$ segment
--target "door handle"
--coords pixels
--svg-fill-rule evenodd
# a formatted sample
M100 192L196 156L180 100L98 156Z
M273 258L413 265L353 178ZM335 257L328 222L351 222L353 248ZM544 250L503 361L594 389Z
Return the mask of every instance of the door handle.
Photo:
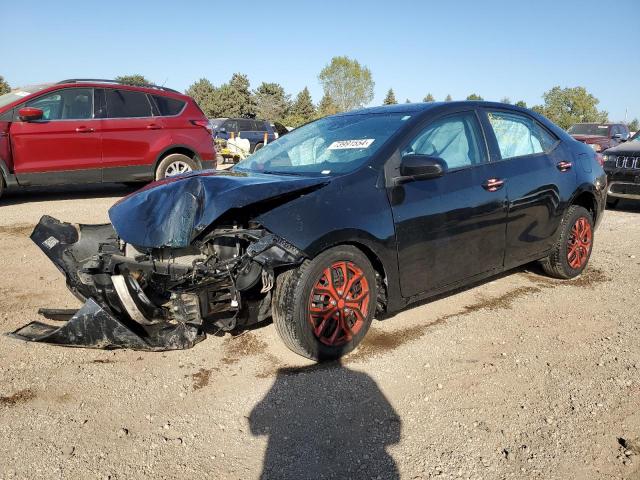
M490 192L494 192L500 189L504 186L505 181L501 179L495 178L491 178L481 185L486 190Z
M94 130L93 128L89 128L84 126L79 126L81 127L78 127L74 130L78 133L89 133L94 132Z
M561 161L557 163L556 166L561 172L564 172L570 170L572 167L572 162Z
M156 124L148 124L146 127L147 129L152 130L161 129L162 127L160 125Z

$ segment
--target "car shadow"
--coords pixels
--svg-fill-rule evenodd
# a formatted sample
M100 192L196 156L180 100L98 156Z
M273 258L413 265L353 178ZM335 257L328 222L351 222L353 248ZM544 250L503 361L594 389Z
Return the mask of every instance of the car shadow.
M134 184L129 185L120 183L107 183L101 184L65 185L11 188L7 188L0 199L0 206L6 206L39 201L48 201L99 198L113 196L125 196L135 191L145 185L144 183Z
M620 199L620 201L615 208L608 207L606 210L610 212L615 211L620 211L633 213L634 212L640 212L640 201L624 199Z
M382 478L391 480L400 478L396 463L387 450L388 446L399 443L401 435L401 420L374 380L366 373L349 370L338 361L297 368L283 368L279 370L272 388L254 408L249 417L251 434L258 436L267 436L268 440L260 478L288 480L327 478Z

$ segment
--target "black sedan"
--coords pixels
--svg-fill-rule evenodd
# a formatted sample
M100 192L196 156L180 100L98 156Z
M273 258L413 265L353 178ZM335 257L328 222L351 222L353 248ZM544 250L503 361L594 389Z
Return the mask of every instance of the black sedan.
M272 318L285 344L299 354L315 360L334 359L354 349L366 334L374 316L389 315L417 301L537 260L551 276L568 279L577 276L586 268L606 198L606 176L593 151L535 112L509 105L484 102L451 102L386 106L327 117L292 131L226 172L205 171L157 182L119 201L109 212L112 225L75 227L44 216L31 237L65 274L70 289L87 303L59 329L37 321L13 333L20 338L44 342L108 348L119 347L158 350L190 347L213 330L234 330Z

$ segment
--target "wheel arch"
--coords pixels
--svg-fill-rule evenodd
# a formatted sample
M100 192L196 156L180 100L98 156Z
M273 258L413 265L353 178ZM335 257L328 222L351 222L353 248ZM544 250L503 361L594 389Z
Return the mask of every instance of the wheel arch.
M183 154L187 156L192 159L196 160L200 168L202 167L201 161L195 150L187 145L181 144L174 144L164 149L157 155L156 160L154 166L154 173L155 173L160 163L163 159L169 155L178 153L179 154Z
M569 201L569 206L574 205L580 206L584 208L591 213L594 224L599 220L600 210L596 194L591 189L587 188L582 188L575 192L570 202Z

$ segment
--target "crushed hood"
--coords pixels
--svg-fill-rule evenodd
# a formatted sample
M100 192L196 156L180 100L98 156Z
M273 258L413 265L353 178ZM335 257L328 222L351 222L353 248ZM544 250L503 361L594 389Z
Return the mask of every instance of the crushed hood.
M188 246L199 234L229 210L241 208L300 191L301 195L310 188L324 185L330 180L326 177L312 177L223 171L217 172L206 171L156 182L118 201L109 211L109 217L117 234L124 241L141 248L157 248L164 247L179 248Z

